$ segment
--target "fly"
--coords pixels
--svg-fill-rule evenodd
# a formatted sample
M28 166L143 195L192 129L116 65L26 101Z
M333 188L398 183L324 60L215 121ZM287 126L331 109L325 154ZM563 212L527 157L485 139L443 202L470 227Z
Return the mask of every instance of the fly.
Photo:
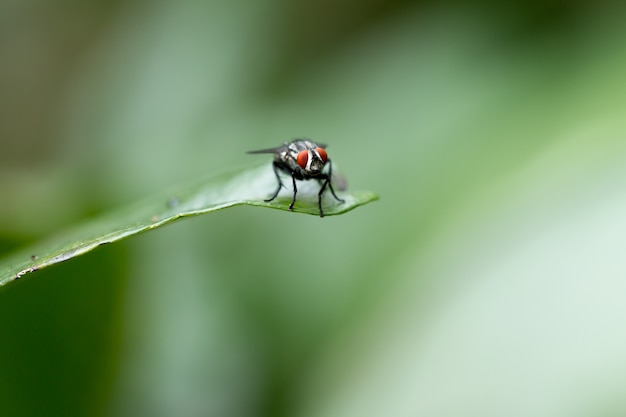
M336 195L331 182L332 174L332 164L325 149L326 145L320 144L304 139L297 139L290 142L286 142L282 145L278 147L247 152L250 154L274 154L273 170L278 181L278 187L272 196L264 201L269 202L276 198L280 190L284 186L280 177L279 170L290 175L291 175L293 187L293 198L288 210L293 210L297 193L296 180L308 180L315 179L322 185L318 194L318 205L320 213L320 218L324 216L322 205L322 196L327 186L336 200L345 202ZM329 167L328 174L322 172L326 164Z

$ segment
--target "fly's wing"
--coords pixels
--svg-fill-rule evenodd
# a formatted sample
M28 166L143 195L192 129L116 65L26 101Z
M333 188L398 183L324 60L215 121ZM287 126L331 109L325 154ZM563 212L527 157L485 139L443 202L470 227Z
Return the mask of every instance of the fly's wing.
M258 150L248 151L245 153L252 154L278 154L283 152L287 150L288 148L286 144L285 144L278 147Z

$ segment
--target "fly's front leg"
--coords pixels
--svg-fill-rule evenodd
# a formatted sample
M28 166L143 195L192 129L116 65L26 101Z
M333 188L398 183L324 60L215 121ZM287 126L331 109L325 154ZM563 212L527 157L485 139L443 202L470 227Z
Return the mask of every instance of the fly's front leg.
M292 173L293 192L293 198L291 203L289 207L289 210L292 211L296 200L297 190L296 183L296 179L294 175L294 173Z
M340 202L344 203L345 201L337 196L333 188L332 183L332 162L328 159L329 171L328 178L326 182L328 183L329 187L334 198ZM322 187L322 191L324 189L325 185Z
M325 189L328 184L330 184L330 177L326 176L326 178L321 187L319 192L318 193L318 206L320 214L320 217L324 217L324 215L322 207L322 196Z
M278 183L278 186L273 196L268 199L264 200L266 202L270 202L275 199L280 191L280 189L284 186L279 175L277 166L275 162L273 164L273 170L277 179Z

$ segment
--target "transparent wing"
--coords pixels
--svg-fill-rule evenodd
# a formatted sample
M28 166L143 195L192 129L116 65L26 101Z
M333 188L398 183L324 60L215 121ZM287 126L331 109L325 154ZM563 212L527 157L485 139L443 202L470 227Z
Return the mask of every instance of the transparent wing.
M276 154L281 153L287 150L288 149L287 145L282 145L278 147L264 149L249 151L245 152L248 154Z

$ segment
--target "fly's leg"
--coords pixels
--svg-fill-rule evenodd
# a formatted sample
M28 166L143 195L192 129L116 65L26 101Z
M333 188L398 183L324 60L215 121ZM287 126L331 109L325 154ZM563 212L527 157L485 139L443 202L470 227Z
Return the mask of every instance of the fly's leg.
M322 207L322 196L325 189L328 184L330 184L330 177L327 176L325 181L323 183L318 194L318 204L320 215L320 217L324 217L324 215Z
M296 179L292 172L293 193L293 198L291 203L289 207L289 210L292 211L296 200L297 190L296 183Z
M273 170L277 179L278 183L278 187L272 197L271 198L263 200L266 202L270 202L275 199L280 191L280 189L284 186L279 175L277 168L276 163L273 163Z
M332 194L336 200L343 203L345 201L337 196L333 188L331 180L332 178L332 164L330 160L328 160L329 169L329 173L326 175L320 176L320 180L324 180L318 194L318 205L320 213L320 217L324 217L322 206L322 196L327 186L329 187Z
M345 201L337 196L333 188L331 180L332 178L332 164L330 160L328 160L329 170L329 172L328 177L326 182L328 183L329 187L334 198L340 202L344 203ZM324 189L325 185L322 187L322 191Z

